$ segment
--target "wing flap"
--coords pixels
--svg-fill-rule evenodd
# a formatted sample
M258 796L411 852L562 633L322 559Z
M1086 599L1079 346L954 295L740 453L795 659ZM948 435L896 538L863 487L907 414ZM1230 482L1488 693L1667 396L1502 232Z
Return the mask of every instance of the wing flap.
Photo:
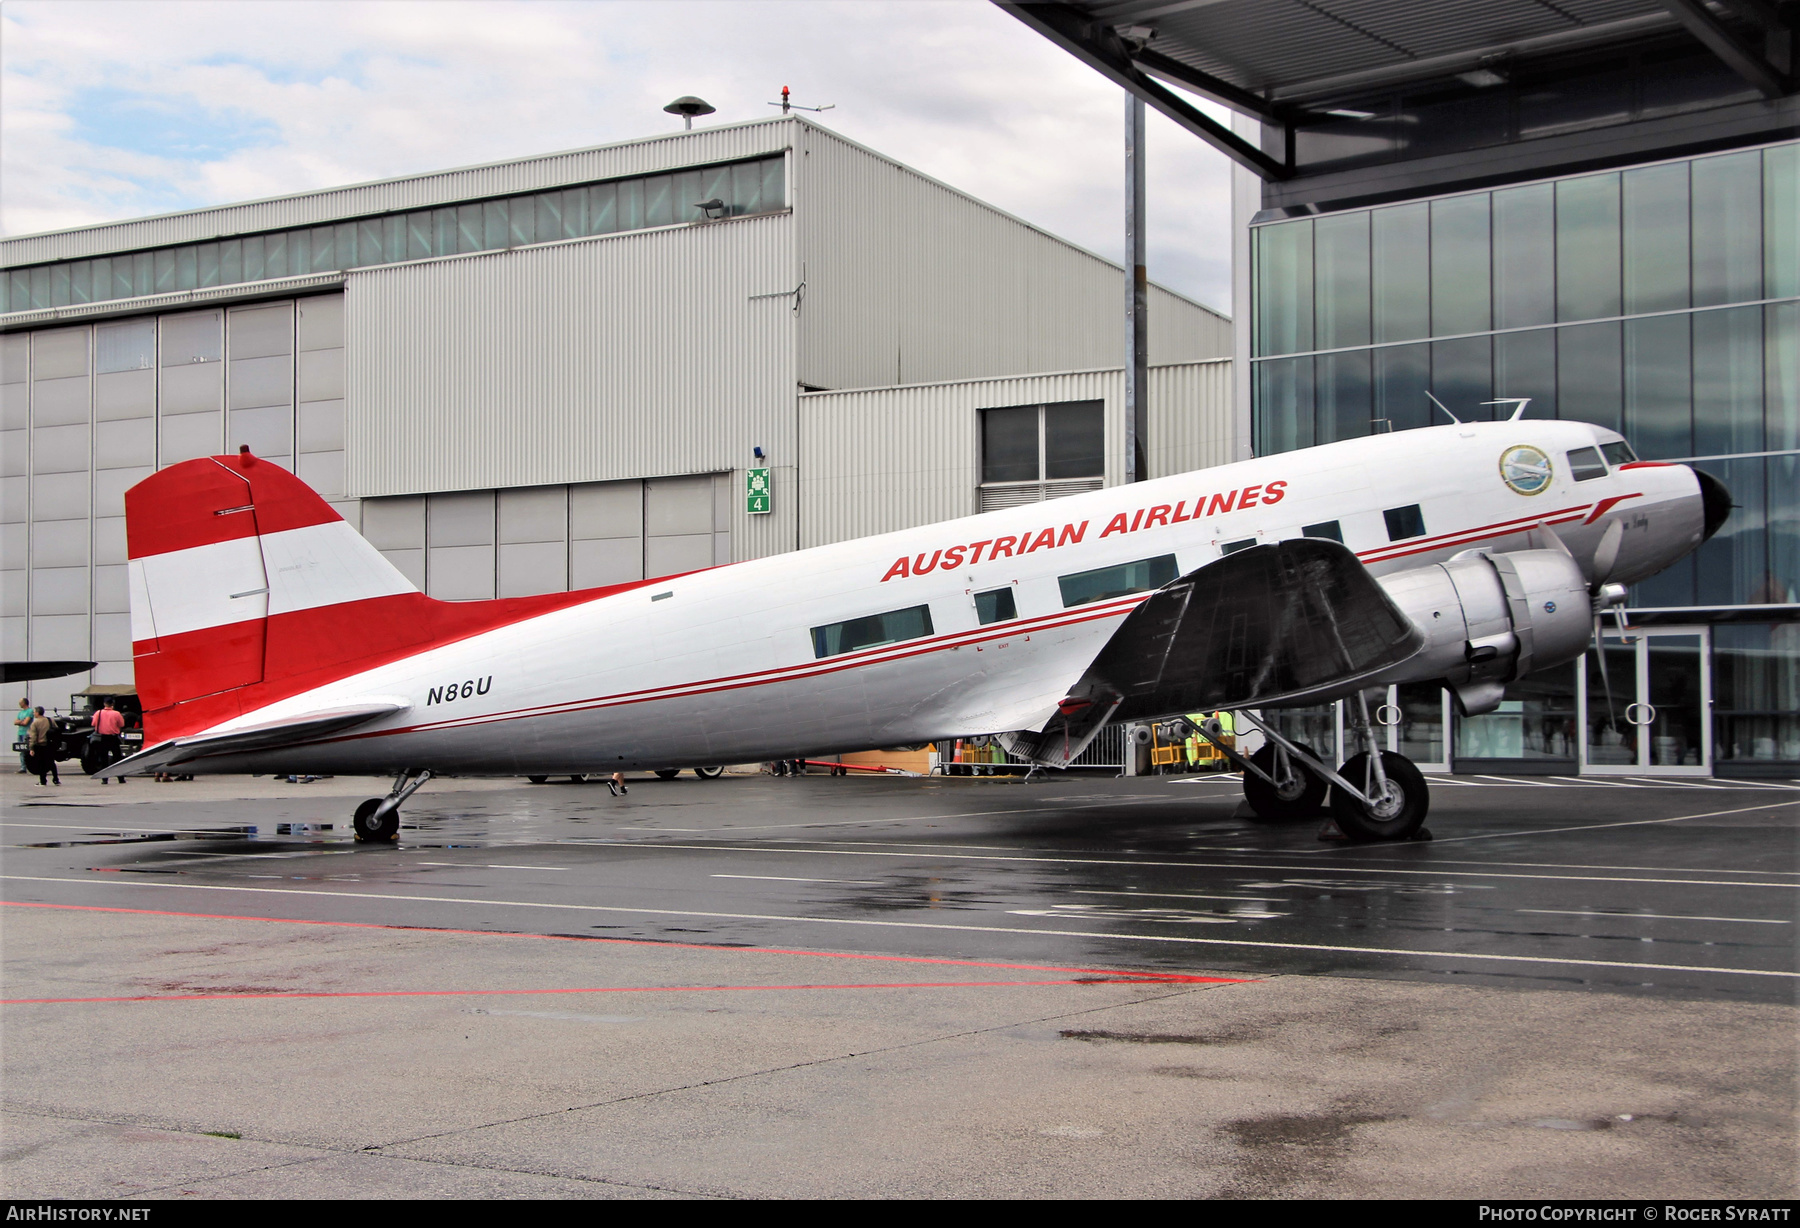
M108 766L106 775L130 775L163 770L199 758L230 754L240 754L289 746L336 734L380 718L410 709L410 703L393 700L343 706L230 730L173 739Z

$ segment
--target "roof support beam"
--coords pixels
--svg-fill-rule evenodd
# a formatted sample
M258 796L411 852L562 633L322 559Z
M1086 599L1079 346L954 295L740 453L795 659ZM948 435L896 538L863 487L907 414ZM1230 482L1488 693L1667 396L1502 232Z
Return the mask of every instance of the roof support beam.
M1129 91L1191 133L1266 180L1283 180L1293 176L1291 125L1284 124L1284 157L1279 161L1214 120L1145 74L1124 44L1110 27L1093 23L1084 12L1060 3L1026 3L1019 0L994 0L997 5L1117 85ZM1255 113L1274 122L1265 103L1256 98ZM1220 80L1215 83L1246 99L1254 97ZM1170 60L1185 74L1214 79ZM1248 110L1245 103L1226 103ZM1212 89L1201 91L1215 97Z
M1267 100L1242 88L1148 48L1128 53L1133 63L1144 70L1182 86L1214 101L1242 112L1258 116L1271 123L1279 124L1285 122Z
M1789 92L1785 71L1770 62L1757 50L1747 45L1700 0L1662 0L1663 5L1699 41L1727 66L1755 87L1767 98L1779 98Z

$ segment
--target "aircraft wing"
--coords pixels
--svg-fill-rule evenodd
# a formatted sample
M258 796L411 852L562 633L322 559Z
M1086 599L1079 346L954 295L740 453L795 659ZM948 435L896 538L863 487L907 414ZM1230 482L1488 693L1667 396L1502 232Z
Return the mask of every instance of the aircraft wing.
M1044 730L1006 736L1013 752L1058 767L1073 759L1107 721L1155 719L1174 713L1292 704L1338 697L1361 679L1374 677L1421 652L1425 638L1346 546L1331 540L1304 538L1243 549L1177 579L1148 598L1126 618Z
M407 710L411 705L401 700L373 702L301 714L293 717L225 731L172 739L108 766L107 775L125 775L166 770L182 763L205 757L268 750L295 744L342 732L378 718Z

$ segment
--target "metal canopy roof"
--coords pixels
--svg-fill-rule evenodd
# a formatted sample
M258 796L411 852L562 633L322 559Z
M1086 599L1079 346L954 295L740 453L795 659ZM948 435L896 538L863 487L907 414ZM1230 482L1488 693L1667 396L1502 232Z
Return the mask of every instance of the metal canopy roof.
M1670 35L1694 39L1771 99L1795 89L1794 5L1780 0L1065 0L1059 3L993 2L1267 180L1292 175L1292 126L1322 112L1331 98L1415 82L1461 78L1474 85L1484 69L1584 48ZM1234 134L1164 87L1162 80L1260 119L1287 132L1287 150L1272 154Z

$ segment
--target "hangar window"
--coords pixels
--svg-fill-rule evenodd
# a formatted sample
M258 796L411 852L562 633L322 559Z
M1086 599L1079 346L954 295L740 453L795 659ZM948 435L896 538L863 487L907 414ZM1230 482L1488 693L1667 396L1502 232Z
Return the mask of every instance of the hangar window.
M1157 589L1173 581L1178 573L1176 557L1172 554L1059 577L1059 585L1065 608Z
M785 156L777 155L699 168L488 199L402 213L383 213L332 224L22 268L0 273L0 312L57 307L357 268L662 226L780 211L785 208Z
M981 410L981 466L980 511L988 511L1100 488L1104 475L1104 414L1101 400L992 408Z
M928 604L862 617L811 629L816 657L822 658L932 635L933 627Z
M1421 506L1416 504L1404 507L1384 510L1384 516L1390 540L1395 541L1424 536L1426 531L1423 520Z

